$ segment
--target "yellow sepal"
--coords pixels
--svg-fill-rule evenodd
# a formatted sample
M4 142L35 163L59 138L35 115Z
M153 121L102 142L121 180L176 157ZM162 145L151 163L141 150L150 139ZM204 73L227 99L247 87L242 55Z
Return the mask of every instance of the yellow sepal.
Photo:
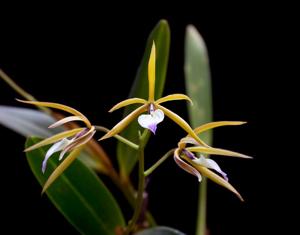
M148 66L148 79L149 93L149 97L148 97L150 102L153 102L155 98L154 96L155 92L155 76L156 70L155 66L156 62L156 49L154 41L153 42L149 59Z
M78 148L77 148L72 151L63 161L52 173L47 180L43 187L42 194L46 191L57 178L68 168L73 161L77 158L81 151L83 146Z
M199 165L190 161L194 167L198 170L199 170L200 173L216 183L224 187L232 192L242 201L244 201L244 200L237 190L228 182L218 175L213 172L207 168Z
M181 100L189 100L187 101L191 102L191 104L193 103L191 99L186 95L182 94L170 94L172 95L168 95L159 99L156 102L155 100L155 104L160 104L168 101Z
M28 104L32 104L33 105L45 107L58 109L72 114L76 116L80 116L87 126L89 129L91 126L91 124L87 118L80 112L75 109L65 105L57 103L47 102L30 101L26 101L17 99L17 101Z
M74 135L78 133L84 129L85 128L77 128L75 129L74 129L62 132L48 138L43 140L36 144L32 146L31 146L24 150L26 152L31 151L33 150L41 147L47 145L54 143L64 138L66 138Z
M217 122L213 122L207 123L196 128L194 130L195 133L198 134L210 129L223 126L230 126L241 125L246 124L246 122L238 121L219 121Z
M236 157L248 159L252 159L252 157L246 155L231 151L218 148L206 147L198 146L194 146L196 147L188 147L186 148L188 151L200 153L209 154L219 155L226 156Z
M136 109L128 115L117 124L107 133L101 138L99 139L100 141L111 137L119 133L131 122L140 114L146 111L147 109L148 104L145 104Z
M139 98L131 98L120 102L114 106L108 111L111 112L112 112L118 109L128 105L135 104L143 104L147 103L147 101L143 99Z
M182 128L192 137L200 144L208 147L208 145L200 139L197 135L189 125L186 121L176 114L168 109L160 105L157 105L157 108L162 110L166 116L167 116L180 126Z

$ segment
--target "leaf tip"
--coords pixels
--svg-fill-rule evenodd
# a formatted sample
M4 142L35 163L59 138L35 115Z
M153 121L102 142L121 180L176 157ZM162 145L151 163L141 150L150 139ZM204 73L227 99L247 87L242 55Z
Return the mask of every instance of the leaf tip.
M167 25L168 27L168 21L166 19L162 19L158 22L163 25Z
M206 48L204 40L199 32L194 25L188 25L186 28L186 33L187 37L199 47L199 49L205 50L204 51L206 54Z

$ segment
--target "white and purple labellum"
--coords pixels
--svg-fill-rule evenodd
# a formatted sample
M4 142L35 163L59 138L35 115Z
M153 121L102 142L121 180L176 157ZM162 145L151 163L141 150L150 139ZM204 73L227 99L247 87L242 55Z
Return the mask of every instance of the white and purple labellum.
M164 114L162 110L158 109L155 110L155 108L153 104L150 104L149 109L149 114L143 114L138 117L138 123L144 128L148 129L154 134L156 133L157 125L161 122L162 122L164 118Z
M213 170L217 172L227 181L228 181L228 178L226 173L222 171L218 164L214 161L214 160L206 158L202 155L201 154L200 158L194 159L193 162L195 162L195 163L208 168Z

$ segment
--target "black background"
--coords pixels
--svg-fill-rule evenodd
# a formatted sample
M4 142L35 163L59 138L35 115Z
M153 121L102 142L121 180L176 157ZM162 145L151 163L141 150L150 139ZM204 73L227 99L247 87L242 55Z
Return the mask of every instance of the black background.
M40 100L64 103L82 111L93 123L111 127L121 118L122 112L108 113L109 108L119 101L126 98L144 50L145 43L148 35L160 18L168 19L171 30L171 47L165 94L184 92L183 71L183 52L185 27L189 24L194 24L206 41L211 62L214 109L214 120L248 120L247 126L222 128L215 131L214 145L254 156L252 161L216 157L223 170L227 172L233 185L238 189L245 199L243 204L230 192L210 182L208 196L208 224L211 234L264 234L283 227L284 217L280 209L286 206L281 194L286 185L280 175L281 169L272 164L281 160L279 155L271 153L271 148L280 143L271 141L278 134L272 130L276 108L282 104L276 99L278 82L281 77L280 66L281 38L287 36L288 23L281 20L284 9L276 11L269 6L227 6L226 10L221 4L210 7L189 4L178 6L177 10L165 9L148 5L124 6L124 10L117 12L116 7L70 5L66 7L58 6L34 6L28 11L9 7L9 14L2 16L0 43L0 67L24 88ZM40 197L40 188L29 169L25 158L22 152L24 139L11 131L1 127L1 137L2 162L1 179L2 183L1 200L3 204L1 226L16 231L21 228L24 233L35 234L76 234L76 232L56 210L46 197ZM194 234L198 183L196 179L179 169L171 159L153 174L148 190L150 194L150 208L159 223L177 228L188 234ZM176 145L178 139L185 134L182 130L169 121L165 121L160 127L156 137L151 139L146 160L148 166L162 154ZM0 80L0 104L22 106L14 100L17 95ZM187 114L184 102L178 102L167 106L186 118ZM107 140L103 145L114 159L115 140ZM285 92L282 86L280 92Z

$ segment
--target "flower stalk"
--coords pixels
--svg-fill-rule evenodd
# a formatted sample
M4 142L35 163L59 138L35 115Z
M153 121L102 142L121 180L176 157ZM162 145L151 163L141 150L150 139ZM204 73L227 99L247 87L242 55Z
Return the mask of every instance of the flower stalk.
M138 175L139 179L137 197L135 210L132 219L131 219L127 228L125 232L125 235L129 235L130 233L134 228L138 220L142 210L143 206L143 202L144 196L143 198L145 187L145 183L144 164L144 154L145 140L146 135L147 137L146 129L143 134L139 136L139 147L138 151L139 161L139 165L138 167L139 171Z
M117 134L117 135L112 136L121 142L134 149L137 150L139 149L139 146L136 144L121 136ZM95 126L96 130L104 132L106 132L106 133L110 131L110 130L104 127L100 126Z
M171 156L173 156L173 154L175 150L176 149L172 149L170 150L165 154L154 164L148 169L144 172L144 174L146 177L153 173L153 171L154 171L165 161Z

